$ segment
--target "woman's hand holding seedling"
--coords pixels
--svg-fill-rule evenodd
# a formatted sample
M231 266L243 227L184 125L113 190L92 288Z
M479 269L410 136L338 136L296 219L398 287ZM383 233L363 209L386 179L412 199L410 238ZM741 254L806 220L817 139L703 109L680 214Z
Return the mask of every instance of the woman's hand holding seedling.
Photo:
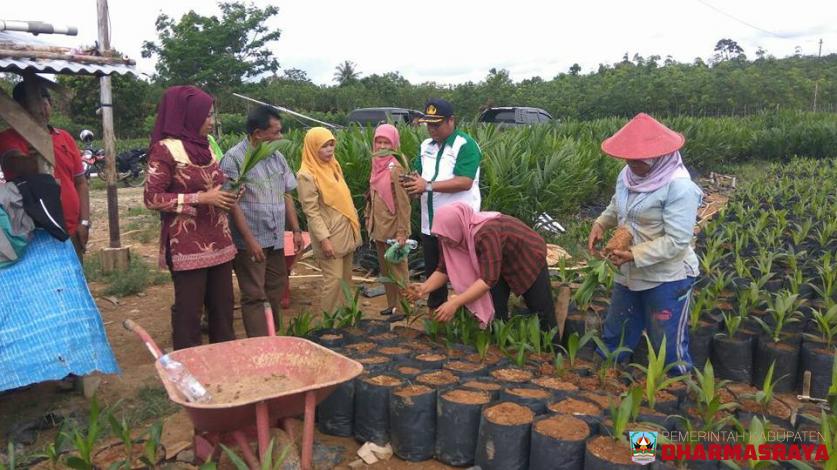
M405 290L404 294L412 303L426 296L427 294L423 284L415 283L408 286Z
M629 250L614 250L608 257L615 266L619 267L623 264L634 261L633 253Z
M605 230L603 226L597 223L593 223L590 234L588 238L588 251L594 255L598 254L596 247L597 243L603 240Z
M222 185L216 185L213 189L198 193L198 204L212 205L226 211L230 210L233 204L237 203L238 195L222 190Z

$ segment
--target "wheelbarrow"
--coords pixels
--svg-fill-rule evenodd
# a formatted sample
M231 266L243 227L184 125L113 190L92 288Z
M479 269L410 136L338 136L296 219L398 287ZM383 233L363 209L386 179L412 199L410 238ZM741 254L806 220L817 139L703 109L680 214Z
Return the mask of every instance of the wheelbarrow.
M281 336L265 336L198 346L172 352L169 357L180 362L212 393L214 387L248 384L248 388L240 399L236 397L212 400L206 403L191 403L169 380L159 361L154 364L170 399L185 409L194 426L194 450L197 462L201 463L210 458L215 459L220 455L220 444L236 444L250 468L258 469L270 445L270 428L281 425L291 437L292 431L286 419L304 414L301 456L302 470L312 470L315 406L332 393L337 386L358 376L364 368L361 364L306 339ZM156 360L164 354L143 328L131 320L124 320L123 326L140 337ZM289 385L277 388L255 386L265 377L286 377ZM265 302L265 313L270 332L275 331L270 304ZM249 446L254 435L257 439L259 456L254 455Z
M284 235L284 253L286 265L286 281L284 290L281 297L280 304L283 309L288 309L290 305L290 285L289 278L291 270L297 259L308 247L310 244L310 236L308 232L302 232L303 244L303 249L299 252L295 252L295 249L293 241L293 232L287 230Z

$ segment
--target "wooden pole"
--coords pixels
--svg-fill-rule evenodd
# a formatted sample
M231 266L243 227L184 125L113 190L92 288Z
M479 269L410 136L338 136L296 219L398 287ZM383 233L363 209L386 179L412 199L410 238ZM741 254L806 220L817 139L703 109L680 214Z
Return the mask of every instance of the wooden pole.
M107 191L107 206L110 242L109 246L110 250L105 250L101 258L103 270L113 270L120 271L128 269L129 259L129 251L121 247L119 224L116 178L115 149L115 139L113 125L113 101L110 75L100 77L100 95L103 125L103 137L105 154ZM109 16L107 0L97 0L99 51L105 54L110 50Z
M111 78L103 75L100 79L100 96L103 124L103 139L106 163L107 201L110 242L110 248L119 248L121 244L119 233L118 208L115 165L115 139L113 129L113 116ZM108 24L109 20L107 0L97 0L99 51L104 52L110 49L110 44Z
M23 81L26 93L26 99L25 108L34 119L39 127L46 129L48 134L48 126L47 117L44 111L44 99L42 96L42 89L43 85L40 78L35 75L34 72L28 71L23 74ZM45 158L38 158L38 172L46 174L53 174L54 155L45 155ZM52 142L50 137L49 143L51 147Z

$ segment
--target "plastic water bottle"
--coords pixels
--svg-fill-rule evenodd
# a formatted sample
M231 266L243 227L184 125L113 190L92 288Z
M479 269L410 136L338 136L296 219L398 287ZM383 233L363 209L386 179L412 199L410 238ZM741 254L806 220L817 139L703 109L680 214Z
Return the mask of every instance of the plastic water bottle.
M159 359L170 380L187 399L188 401L198 403L204 403L211 400L211 395L206 389L186 368L183 364L173 359L167 354Z
M411 239L407 239L405 245L407 247L409 247L410 251L412 251L418 248L418 242L415 240ZM397 244L399 242L395 239L389 239L385 242L390 246Z

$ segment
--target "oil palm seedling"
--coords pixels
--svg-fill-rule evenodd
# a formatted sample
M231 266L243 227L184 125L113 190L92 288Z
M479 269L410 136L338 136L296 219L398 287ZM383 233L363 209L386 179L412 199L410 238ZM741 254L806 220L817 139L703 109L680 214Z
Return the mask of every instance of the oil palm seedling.
M799 309L798 294L792 294L787 291L780 291L770 297L768 311L773 324L769 324L764 320L757 317L755 319L760 325L767 335L775 342L779 342L783 331L788 324L799 322Z
M65 440L66 442L67 435L64 428L66 422L62 422L62 423L58 430L55 434L52 441L48 443L43 452L37 455L37 457L46 459L49 463L50 468L54 470L60 468L59 464L61 463L62 451Z
M778 256L778 254L772 251L768 250L764 248L760 248L757 256L755 259L756 267L759 272L762 276L768 274L773 273L773 265L775 261Z
M611 404L610 409L610 415L613 426L613 433L612 438L624 443L628 443L626 433L628 424L637 416L641 400L641 391L638 387L633 387L624 394L618 404Z
M132 430L124 416L119 419L118 420L110 409L106 414L112 432L120 441L123 447L125 454L125 459L116 464L120 464L118 468L124 468L129 469L133 467L134 459L134 440L132 436Z
M780 381L786 379L786 376L780 377L774 380L775 364L773 360L762 383L761 389L752 395L752 397L760 407L763 413L767 413L768 407L773 399L775 394L774 392L776 384Z
M744 318L736 313L728 312L723 312L724 333L730 338L734 338L740 327Z
M829 413L825 410L820 411L820 434L829 456L834 456L837 451L837 416L833 413ZM831 458L824 465L825 470L837 470L837 459Z
M711 361L707 361L702 371L698 369L694 370L693 378L686 381L695 399L696 409L701 420L701 431L716 431L731 421L733 417L727 413L735 408L735 403L721 403L720 391L729 382L724 380L716 380L713 367Z
M795 246L799 246L808 239L810 233L813 226L814 226L814 222L812 218L806 218L800 223L795 223L794 228L791 232L791 240Z
M574 369L578 353L590 341L595 337L596 333L595 331L588 331L581 337L578 332L574 332L568 336L566 348L562 346L558 346L566 355L569 362L569 367Z
M662 339L659 350L655 351L652 343L647 334L643 334L646 342L648 350L647 359L648 366L639 365L635 363L631 365L645 374L645 380L644 397L650 408L654 409L656 405L656 397L659 392L684 379L683 376L668 377L670 370L682 364L679 362L673 362L666 365L666 340L665 335Z
M481 329L477 331L474 337L474 346L481 360L483 361L486 359L490 344L491 344L491 334L490 330L486 328L487 329Z
M235 161L237 169L238 177L229 182L231 189L237 190L244 185L263 185L269 183L266 181L255 181L250 179L248 175L257 164L270 157L279 150L282 145L279 140L269 142L261 142L256 145L247 145L244 158L241 162Z
M713 303L715 297L712 293L705 289L693 294L691 308L689 311L689 322L691 331L695 331L699 326L704 314Z
M602 357L597 373L600 383L604 384L606 380L609 371L615 370L623 354L631 353L631 349L625 346L624 345L623 340L624 334L620 339L619 345L611 350L599 336L594 335L592 338L598 349L599 353Z
M74 448L76 455L72 455L66 458L65 462L68 467L79 470L93 470L94 466L93 459L93 453L96 443L102 432L100 416L100 406L98 400L94 397L91 402L86 429L77 426L69 431L68 437Z
M837 335L837 305L832 305L827 311L823 312L823 310L817 309L812 310L811 314L819 333L814 338L820 341L826 346L827 350L831 350L835 344L834 340ZM809 337L814 335L807 334Z
M435 341L438 341L439 334L442 332L442 323L432 318L426 318L423 323L424 323L424 327L425 333Z
M708 288L716 295L720 295L726 288L732 284L732 275L724 271L717 270L714 275L710 284Z
M703 272L707 273L707 275L712 275L716 273L720 262L731 253L725 251L723 245L725 241L722 237L708 239L705 249L700 258L700 266Z
M750 264L748 261L748 259L743 256L737 254L741 251L736 248L736 255L734 261L734 266L735 274L741 279L748 279L751 275Z
M162 439L163 423L162 421L157 421L146 431L146 439L143 448L143 453L139 460L148 467L146 468L157 468L160 458L161 443Z
M764 422L759 417L753 417L750 421L746 432L740 433L745 438L742 444L755 449L760 449L763 445L768 444L767 439L768 433ZM733 460L725 460L724 465L728 468L735 470L741 470L744 468L755 470L770 469L779 468L779 462L765 458L747 463L746 467L739 466L739 463ZM813 470L811 466L800 461L788 461L789 465L794 468L802 470L808 469Z
M817 285L812 285L812 289L816 292L823 301L827 308L835 304L835 296L837 296L837 264L833 260L831 252L826 252L819 261L816 267L820 283Z
M317 328L317 322L315 317L311 312L305 311L289 321L285 334L289 336L304 337L308 335Z
M291 445L289 444L283 447L279 454L274 459L273 454L276 447L275 438L270 440L267 449L262 457L259 470L277 470L282 469L290 453ZM253 470L235 451L222 444L221 447L225 453L237 470Z

